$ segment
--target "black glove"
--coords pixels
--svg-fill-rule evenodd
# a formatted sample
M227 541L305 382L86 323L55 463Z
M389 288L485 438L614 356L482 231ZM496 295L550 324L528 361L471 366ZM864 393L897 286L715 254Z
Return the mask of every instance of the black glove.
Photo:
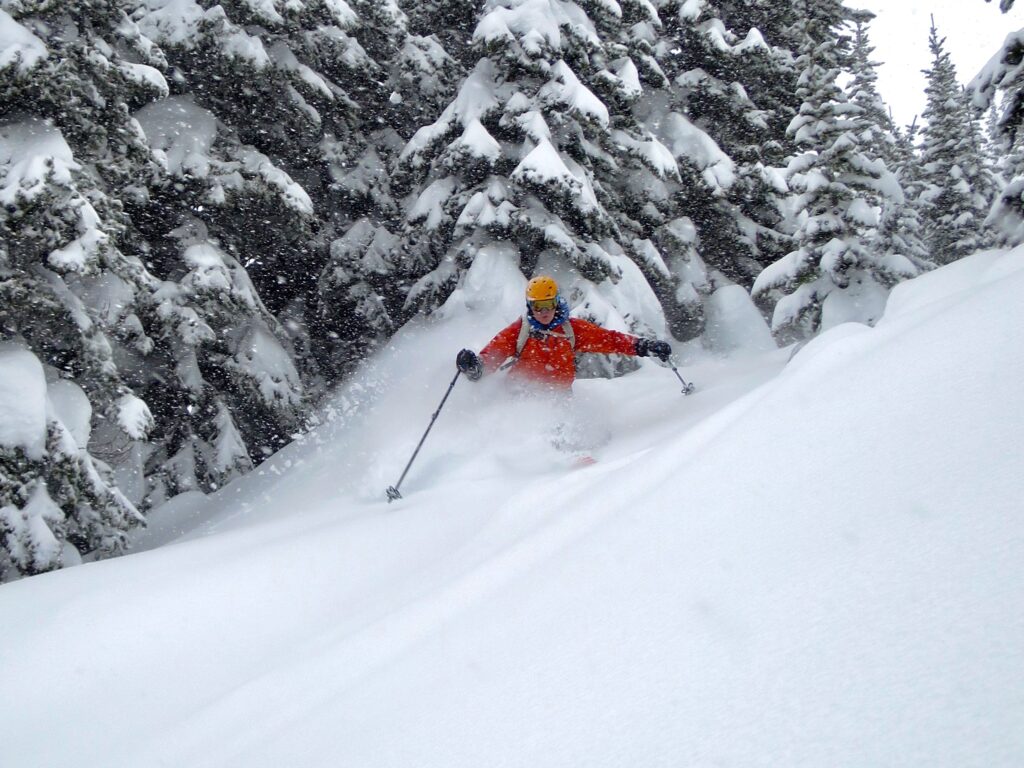
M635 351L636 355L641 357L652 356L656 357L665 362L667 362L672 352L671 346L666 342L660 340L640 338L636 340Z
M456 360L457 368L466 375L469 380L476 381L480 379L483 373L482 363L477 355L472 350L464 349L458 353Z

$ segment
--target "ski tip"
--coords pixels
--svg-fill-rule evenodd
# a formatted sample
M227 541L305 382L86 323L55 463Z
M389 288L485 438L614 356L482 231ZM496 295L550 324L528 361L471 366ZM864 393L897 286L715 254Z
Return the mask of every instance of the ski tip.
M580 468L592 465L597 463L597 460L592 456L586 455L575 457L573 464L574 467Z

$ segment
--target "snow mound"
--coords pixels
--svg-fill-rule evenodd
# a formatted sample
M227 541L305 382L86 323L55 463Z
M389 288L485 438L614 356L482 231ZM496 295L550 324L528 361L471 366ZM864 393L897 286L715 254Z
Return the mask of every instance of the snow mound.
M20 448L32 459L40 458L45 448L46 428L46 383L42 365L33 353L17 344L6 342L0 344L0 448Z
M48 56L48 51L44 43L28 29L16 21L4 10L0 8L0 70L17 63L18 72L23 73L31 69L40 61Z

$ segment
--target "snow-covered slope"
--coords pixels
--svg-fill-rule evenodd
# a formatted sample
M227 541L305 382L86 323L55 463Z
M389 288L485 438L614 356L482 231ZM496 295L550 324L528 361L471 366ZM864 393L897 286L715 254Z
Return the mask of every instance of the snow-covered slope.
M210 500L180 499L157 515L137 554L0 587L3 763L15 766L672 766L1018 766L1024 763L1024 524L1021 516L1024 355L1024 252L983 253L898 287L878 328L840 325L786 360L791 350L725 360L693 355L682 372L701 386L685 399L673 374L650 363L623 379L580 381L577 408L596 437L610 436L592 467L574 468L544 437L549 426L567 417L561 406L511 400L498 380L458 383L394 505L385 500L450 380L455 350L484 342L503 318L468 314L405 331L337 400L337 419Z

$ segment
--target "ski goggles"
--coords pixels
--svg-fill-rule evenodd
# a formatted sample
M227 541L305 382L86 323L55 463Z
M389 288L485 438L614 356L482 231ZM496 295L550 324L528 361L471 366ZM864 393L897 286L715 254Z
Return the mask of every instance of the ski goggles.
M528 301L530 308L534 311L543 311L556 309L558 305L558 299L556 298L533 300Z

